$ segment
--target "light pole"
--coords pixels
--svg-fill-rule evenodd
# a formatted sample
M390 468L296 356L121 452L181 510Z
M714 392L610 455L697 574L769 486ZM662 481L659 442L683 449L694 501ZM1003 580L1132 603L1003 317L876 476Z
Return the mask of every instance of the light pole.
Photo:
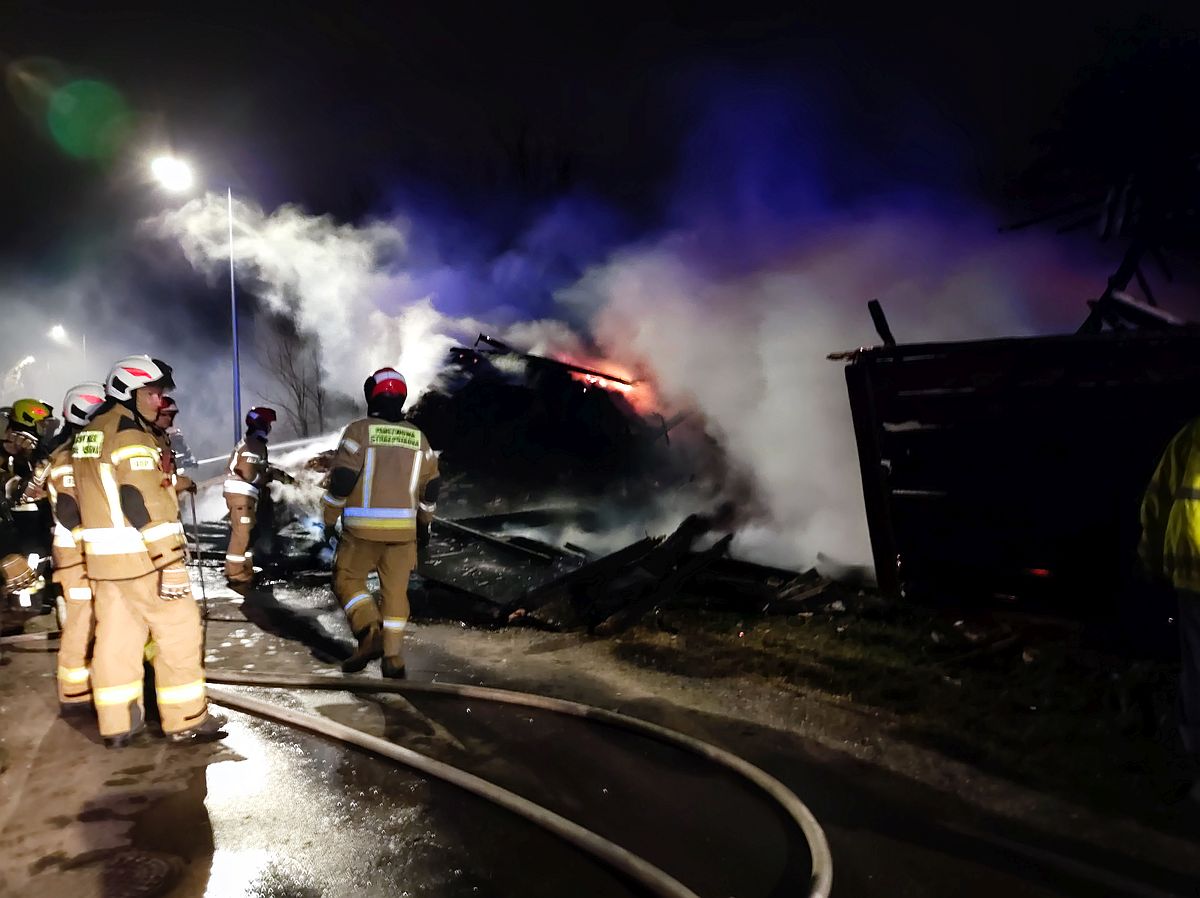
M235 445L241 438L243 429L240 392L240 363L236 293L234 249L234 225L231 187L227 187L227 205L231 326L232 334L234 440ZM165 189L172 192L187 191L194 184L194 176L189 163L177 157L161 156L154 159L151 164L151 171L158 183Z

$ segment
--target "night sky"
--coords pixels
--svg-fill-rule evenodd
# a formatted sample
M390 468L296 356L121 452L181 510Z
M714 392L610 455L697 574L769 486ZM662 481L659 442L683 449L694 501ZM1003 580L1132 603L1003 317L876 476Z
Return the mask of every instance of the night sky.
M1013 190L1014 179L1038 156L1038 136L1053 128L1064 99L1096 68L1139 42L1193 33L1200 17L1195 4L1019 3L936 11L903 4L806 3L779 8L749 2L719 12L689 4L287 4L211 4L187 13L159 3L7 3L0 52L7 66L36 58L55 60L67 76L100 78L120 90L136 118L129 140L107 160L80 162L57 149L42 120L19 112L10 94L0 106L0 176L7 208L0 225L5 257L37 258L65 236L112 219L138 218L154 200L140 179L143 147L171 144L200 163L209 182L230 184L268 207L288 200L350 220L387 209L398 198L433 191L468 211L499 196L527 197L567 188L593 191L643 223L664 216L663 194L677 174L682 149L715 96L761 91L785 97L796 125L783 136L798 152L838 161L823 171L841 197L913 184L992 204L1014 214L1042 199Z

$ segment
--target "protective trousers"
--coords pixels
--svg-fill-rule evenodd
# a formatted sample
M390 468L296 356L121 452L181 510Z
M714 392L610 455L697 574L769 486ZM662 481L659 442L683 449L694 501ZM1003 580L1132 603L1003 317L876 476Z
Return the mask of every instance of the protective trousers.
M54 570L53 579L62 589L65 607L65 617L60 640L57 675L59 701L65 705L91 703L93 699L88 666L95 629L92 588L86 577L86 567L80 563L73 566Z
M1200 757L1200 593L1180 590L1178 594L1179 602L1178 626L1180 637L1181 658L1179 696L1180 735L1189 754Z
M333 584L335 595L346 613L353 631L357 636L372 624L382 624L384 656L402 659L402 643L410 612L407 592L410 575L417 564L416 542L392 543L365 540L344 532L335 557ZM374 570L379 575L381 608L376 605L375 597L367 590L367 577Z
M94 581L96 640L93 655L92 682L101 735L107 737L123 735L140 727L144 719L143 690L143 654L148 634L158 646L153 659L157 703L164 733L178 732L200 723L208 712L202 663L202 634L199 608L191 596L165 601L158 592L158 571L140 577L122 581Z
M237 583L250 583L253 578L253 554L251 546L252 531L255 525L256 509L256 500L244 496L227 494L225 497L229 511L230 529L230 537L226 555L225 571L227 580Z

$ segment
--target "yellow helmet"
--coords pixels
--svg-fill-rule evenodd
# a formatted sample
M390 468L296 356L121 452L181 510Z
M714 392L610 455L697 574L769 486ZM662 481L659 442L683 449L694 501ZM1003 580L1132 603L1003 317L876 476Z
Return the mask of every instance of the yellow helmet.
M35 429L52 416L53 410L51 406L36 399L26 398L15 401L8 414L10 421L15 424L31 429Z

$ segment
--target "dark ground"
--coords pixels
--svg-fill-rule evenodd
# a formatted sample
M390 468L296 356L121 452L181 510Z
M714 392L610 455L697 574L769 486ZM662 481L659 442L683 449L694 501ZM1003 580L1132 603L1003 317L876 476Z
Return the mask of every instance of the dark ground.
M470 682L543 692L610 707L697 735L741 754L787 783L817 814L833 846L836 895L1193 895L1200 877L1197 829L1182 812L1151 799L1131 803L1138 781L1094 791L1126 758L1119 707L1107 716L1103 699L1059 716L1054 727L1016 703L1027 689L1085 675L1041 644L1037 662L1019 662L1030 674L1003 692L1003 652L971 659L954 643L918 664L928 622L830 611L799 617L744 620L689 611L665 614L666 631L653 622L615 641L514 629L486 631L442 623L414 625L409 651L413 679ZM0 679L5 769L0 776L0 849L6 858L0 894L224 896L626 894L623 886L577 853L456 791L322 741L234 713L228 741L218 747L171 749L156 740L125 752L105 752L89 722L70 724L55 717L52 655L35 643L13 651ZM369 698L335 692L276 698L386 736L515 788L647 855L705 895L803 895L803 843L755 794L678 758L664 768L652 748L609 737L577 722L438 698ZM281 587L243 603L223 591L213 598L209 667L280 672L333 671L329 661L349 643L343 620L323 587ZM1070 777L1068 738L1084 760ZM1062 729L1072 719L1095 723L1093 730ZM1108 754L1113 758L1103 772L1084 769ZM1157 760L1142 780L1158 783ZM135 891L133 869L150 890Z

